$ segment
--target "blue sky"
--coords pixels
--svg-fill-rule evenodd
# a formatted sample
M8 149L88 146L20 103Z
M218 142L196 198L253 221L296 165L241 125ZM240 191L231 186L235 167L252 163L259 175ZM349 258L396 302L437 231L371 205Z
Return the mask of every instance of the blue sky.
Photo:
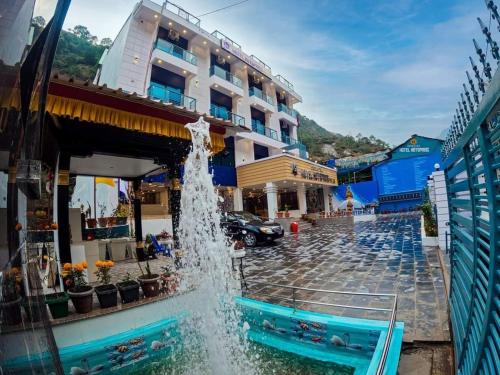
M467 57L473 54L472 38L476 37L484 45L476 16L488 22L488 14L483 0L318 0L312 1L250 0L235 7L202 18L202 27L209 31L218 29L243 46L244 51L257 56L271 66L274 74L281 74L292 82L305 101L296 107L305 115L314 119L328 130L345 134L372 134L392 144L398 144L414 133L432 137L437 136L450 124L465 77L464 69L470 69ZM131 0L73 0L64 28L68 28L78 24L86 25L97 37L115 37L136 1ZM231 0L177 0L177 3L196 16L235 2ZM493 35L499 37L495 26Z

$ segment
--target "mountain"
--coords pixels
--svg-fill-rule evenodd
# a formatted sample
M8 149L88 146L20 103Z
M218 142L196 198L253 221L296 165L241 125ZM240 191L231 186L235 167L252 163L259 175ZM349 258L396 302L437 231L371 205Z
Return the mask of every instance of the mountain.
M323 161L332 158L338 158L350 156L355 156L389 149L390 147L387 143L371 135L368 137L364 136L359 133L354 137L350 135L343 135L331 132L323 128L315 121L299 113L299 119L300 125L298 129L298 136L300 141L306 145L310 158L314 160Z

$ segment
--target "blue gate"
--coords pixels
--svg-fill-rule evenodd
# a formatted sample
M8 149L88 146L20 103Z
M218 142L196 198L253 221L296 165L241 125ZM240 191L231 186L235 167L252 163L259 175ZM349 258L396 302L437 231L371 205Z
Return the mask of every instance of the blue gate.
M444 164L447 182L450 213L451 243L451 270L450 311L455 351L455 363L458 374L500 374L500 172L500 70L493 77L486 71L484 76L478 74L478 68L471 59L477 80L478 87L484 94L480 102L473 82L468 74L470 89L474 96L475 106L465 85L466 102L463 96L443 149ZM483 66L487 71L489 64L484 62L479 50L478 55ZM486 47L493 45L490 39ZM492 55L498 61L498 56Z

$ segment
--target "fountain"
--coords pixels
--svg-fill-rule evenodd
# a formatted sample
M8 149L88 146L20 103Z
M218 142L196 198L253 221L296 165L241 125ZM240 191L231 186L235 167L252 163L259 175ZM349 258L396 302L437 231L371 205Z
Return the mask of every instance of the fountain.
M179 241L184 253L184 269L183 288L195 289L195 306L186 306L186 311L194 311L182 326L196 325L197 339L193 337L192 329L186 329L183 339L185 346L202 344L198 350L204 350L207 363L200 367L210 368L212 374L251 374L255 373L247 352L248 345L240 326L241 317L235 303L235 298L238 293L238 283L233 274L230 255L233 250L220 225L220 215L217 204L220 199L214 188L208 166L208 161L211 154L209 147L210 143L209 124L201 118L196 122L186 125L192 136L192 148L185 162L183 191L181 201L181 214L179 224Z

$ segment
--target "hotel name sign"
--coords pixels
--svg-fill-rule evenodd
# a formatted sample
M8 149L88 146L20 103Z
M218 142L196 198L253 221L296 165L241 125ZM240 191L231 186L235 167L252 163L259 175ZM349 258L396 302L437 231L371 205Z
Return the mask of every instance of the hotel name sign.
M260 61L248 55L242 51L239 47L234 45L230 40L226 39L222 39L221 44L222 48L226 50L250 66L254 68L263 74L269 77L272 77L272 73L269 67Z
M323 172L322 167L316 166L311 166L307 168L300 168L297 164L293 163L291 165L291 171L294 176L299 176L307 180L334 184L336 183L336 179L329 175Z

